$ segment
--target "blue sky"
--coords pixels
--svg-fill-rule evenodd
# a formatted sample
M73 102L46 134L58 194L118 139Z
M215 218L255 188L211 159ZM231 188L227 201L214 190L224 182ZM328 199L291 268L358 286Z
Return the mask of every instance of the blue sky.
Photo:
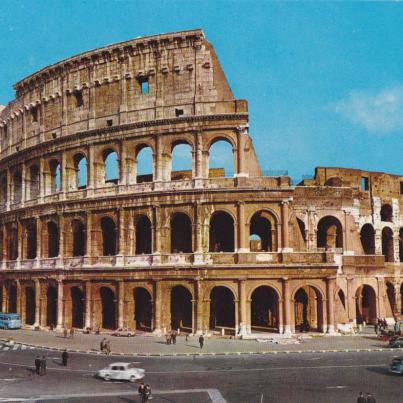
M1 0L0 5L0 104L5 104L14 97L12 85L22 78L47 65L80 52L115 42L152 34L203 27L208 39L214 46L236 98L249 100L250 130L262 169L287 169L292 177L298 178L306 174L312 174L315 166L343 166L403 174L400 154L403 150L403 6L399 3L290 2L228 1L104 1L16 1Z

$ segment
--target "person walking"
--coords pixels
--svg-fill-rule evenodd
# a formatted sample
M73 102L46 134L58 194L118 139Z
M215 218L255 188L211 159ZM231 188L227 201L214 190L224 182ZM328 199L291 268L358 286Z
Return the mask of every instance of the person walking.
M64 338L67 338L68 332L67 328L65 326L63 330Z
M364 402L369 403L376 403L376 399L375 398L371 393L367 393L366 401Z
M149 384L146 384L144 390L144 401L141 403L147 403L150 398L151 400L151 388Z
M364 392L359 392L358 398L357 399L357 403L366 403L367 401L363 393Z
M108 339L105 343L106 354L109 355L110 355L111 351L110 342Z
M39 356L36 356L35 361L35 373L38 375L40 375L41 360Z
M175 346L176 343L176 339L177 335L176 331L173 331L172 334L172 341Z
M104 352L106 345L105 346L106 342L106 338L103 338L100 343L100 351L103 352Z
M44 356L43 355L40 363L40 374L41 376L46 375L46 357Z
M74 337L74 328L71 328L70 331L70 338L73 339Z
M204 345L204 337L202 333L199 338L199 341L200 349L202 349Z
M168 332L166 335L166 343L167 345L171 344L171 336Z
M141 382L138 388L138 394L140 395L141 401L142 403L144 402L145 388L144 382Z
M64 350L62 353L62 362L63 366L67 366L68 356L67 350Z

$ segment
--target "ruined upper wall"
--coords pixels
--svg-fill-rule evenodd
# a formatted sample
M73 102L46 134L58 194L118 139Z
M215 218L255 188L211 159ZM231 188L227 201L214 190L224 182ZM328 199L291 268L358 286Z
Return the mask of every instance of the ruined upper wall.
M200 29L140 38L104 47L77 55L47 67L18 82L14 87L16 91L16 100L11 102L0 113L1 151L14 147L13 151L65 135L87 130L130 123L199 115L209 115L247 112L246 101L235 101L212 46L208 43Z

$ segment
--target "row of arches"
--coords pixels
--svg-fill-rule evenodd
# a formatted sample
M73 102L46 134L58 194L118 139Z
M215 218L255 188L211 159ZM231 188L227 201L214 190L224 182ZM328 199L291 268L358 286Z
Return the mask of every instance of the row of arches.
M16 168L12 171L9 185L6 173L0 176L0 203L5 204L7 201L9 189L12 203L21 203L23 183L25 187L25 200L37 199L40 193L40 181L44 181L45 194L51 194L65 190L84 189L88 186L89 172L89 163L85 152L79 152L72 157L71 166L67 170L62 168L61 159L56 157L48 160L42 172L38 163L33 163L28 167L24 178L22 168ZM164 180L177 180L190 179L195 176L194 151L191 144L183 140L173 142L169 155L164 158L163 169L170 172L170 176L164 173ZM213 176L232 176L234 172L234 149L230 140L219 137L211 142L208 153L208 166L207 171ZM153 148L147 144L142 144L135 147L134 167L136 183L151 182L156 179L156 169L155 154ZM118 151L115 147L108 147L102 151L103 183L117 183L122 179L121 173L122 169ZM71 170L75 173L69 182L68 189L62 189L62 175Z

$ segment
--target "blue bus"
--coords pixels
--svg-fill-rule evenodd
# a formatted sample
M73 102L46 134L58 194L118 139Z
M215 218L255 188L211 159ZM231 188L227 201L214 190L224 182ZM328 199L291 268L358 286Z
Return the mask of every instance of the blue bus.
M0 328L5 329L20 329L21 327L21 320L18 314L12 313L0 313Z

